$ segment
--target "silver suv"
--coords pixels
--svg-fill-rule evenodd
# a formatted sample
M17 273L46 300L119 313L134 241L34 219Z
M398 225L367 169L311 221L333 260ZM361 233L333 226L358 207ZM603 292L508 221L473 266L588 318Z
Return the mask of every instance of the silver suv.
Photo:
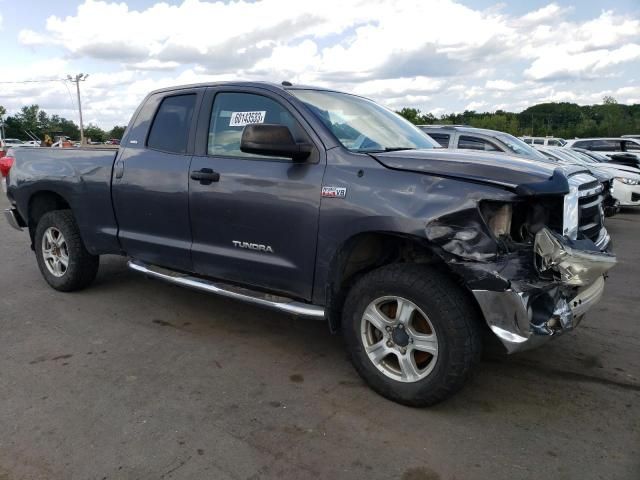
M461 125L418 125L418 127L426 133L444 148L495 152L500 153L504 153L532 159L549 161L544 155L511 134L494 130L484 129Z

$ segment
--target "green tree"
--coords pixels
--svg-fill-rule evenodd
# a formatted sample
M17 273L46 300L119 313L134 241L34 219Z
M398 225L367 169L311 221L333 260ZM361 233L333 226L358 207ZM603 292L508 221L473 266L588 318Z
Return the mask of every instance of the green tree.
M415 108L408 108L406 107L395 113L397 113L412 123L416 125L420 125L429 124L435 123L436 119L431 113L422 114L420 110Z
M84 128L84 134L85 138L95 142L104 142L106 139L106 134L104 130L94 124L90 124Z
M110 139L116 139L120 140L124 134L126 127L127 126L115 126L107 133L107 137Z

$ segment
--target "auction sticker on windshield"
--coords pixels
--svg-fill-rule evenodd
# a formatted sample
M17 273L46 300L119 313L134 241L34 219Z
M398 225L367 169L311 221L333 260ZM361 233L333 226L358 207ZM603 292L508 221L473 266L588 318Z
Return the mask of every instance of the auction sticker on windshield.
M244 125L264 123L266 111L251 111L247 112L232 112L230 120L229 126L233 127L246 126Z

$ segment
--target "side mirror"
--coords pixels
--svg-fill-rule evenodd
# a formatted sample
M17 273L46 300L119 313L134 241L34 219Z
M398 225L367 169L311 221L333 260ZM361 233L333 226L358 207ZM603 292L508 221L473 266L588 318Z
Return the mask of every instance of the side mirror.
M308 158L313 148L311 144L305 143L297 143L288 127L284 125L274 124L250 124L245 126L241 137L240 150L246 153L250 153L268 156L277 156L290 158L296 161L302 161Z

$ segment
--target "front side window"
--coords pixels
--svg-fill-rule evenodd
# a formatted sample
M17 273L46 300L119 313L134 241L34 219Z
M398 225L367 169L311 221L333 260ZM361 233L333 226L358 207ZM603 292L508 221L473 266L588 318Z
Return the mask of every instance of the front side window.
M242 152L240 148L242 133L245 125L252 124L274 124L287 125L296 141L305 141L305 135L298 123L287 109L274 100L259 94L223 92L215 96L210 123L208 139L208 154L238 157L267 158L273 159L275 157L266 157L259 155Z
M344 147L353 152L375 152L412 149L425 149L436 148L440 146L417 127L398 115L370 100L352 95L329 91L295 89L288 91L302 101L311 111L335 136Z
M544 145L544 141L541 139L534 139L533 143L536 145Z
M458 143L458 148L463 149L477 150L484 151L500 151L495 145L490 142L483 139L478 138L469 136L460 136Z
M187 94L183 95L170 96L163 99L153 121L147 141L148 148L174 153L186 153L191 122L196 100L196 94Z
M625 150L624 148L625 151L638 152L640 151L640 144L630 141L626 141L624 142Z
M507 133L496 133L496 138L504 144L510 153L512 153L518 156L536 159L543 159L545 155L543 155L535 149L521 140Z

